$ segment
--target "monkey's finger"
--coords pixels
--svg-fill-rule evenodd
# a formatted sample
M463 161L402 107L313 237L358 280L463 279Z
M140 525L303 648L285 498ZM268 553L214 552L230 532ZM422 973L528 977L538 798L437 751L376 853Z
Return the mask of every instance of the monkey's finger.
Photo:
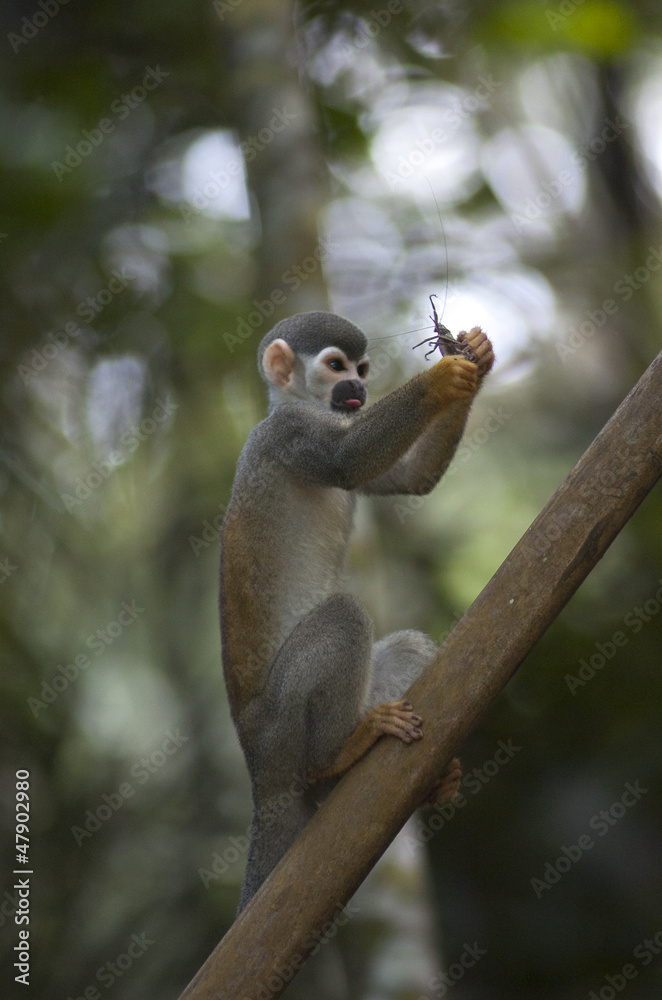
M475 381L477 367L475 363L459 355L448 355L438 362L436 367L439 368L438 377L451 384L458 381Z
M494 361L494 355L492 345L489 339L480 327L474 327L468 334L463 330L458 336L458 340L468 345L475 356L478 367L481 375L490 369Z
M451 356L438 363L450 362L447 369L447 378L448 392L451 397L461 398L473 395L478 387L478 370L476 364L458 356Z
M462 330L458 335L457 339L470 344L471 346L479 344L488 338L480 326L474 326L469 332Z
M468 345L474 353L475 353L485 346L490 344L489 340L480 327L475 327L468 333L462 330L458 335L458 341Z
M448 355L441 359L437 364L441 370L445 370L446 374L452 372L471 372L475 370L475 364L464 357L460 354Z

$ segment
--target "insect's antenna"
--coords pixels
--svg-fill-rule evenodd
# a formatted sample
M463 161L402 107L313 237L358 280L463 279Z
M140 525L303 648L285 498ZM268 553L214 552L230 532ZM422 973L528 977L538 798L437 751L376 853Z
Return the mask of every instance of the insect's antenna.
M372 337L368 338L368 342L371 343L388 339L393 339L424 331L428 329L428 327L418 328L380 337Z
M433 187L427 175L423 175L429 187L435 206L443 238L445 257L445 269L446 273L444 297L440 319L443 319L446 305L449 283L449 261L447 239L441 213Z
M435 322L435 326L441 323L444 315L447 301L449 282L449 261L447 239L441 213L433 187L427 175L423 174L431 192L438 218L442 234L445 254L445 268L446 274L444 296L439 318L434 303L431 303L434 314L434 318L430 317ZM369 343L389 339L393 339L413 333L417 333L427 328L419 328L413 330L405 331L395 334L379 337L369 338ZM434 294L430 299L438 297Z

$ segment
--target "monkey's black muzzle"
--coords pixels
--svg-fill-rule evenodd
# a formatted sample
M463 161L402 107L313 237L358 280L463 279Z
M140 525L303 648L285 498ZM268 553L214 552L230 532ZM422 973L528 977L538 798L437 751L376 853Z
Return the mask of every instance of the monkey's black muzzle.
M367 396L365 387L362 382L353 379L340 382L335 385L332 390L331 401L332 408L343 412L352 413L358 412L364 404Z

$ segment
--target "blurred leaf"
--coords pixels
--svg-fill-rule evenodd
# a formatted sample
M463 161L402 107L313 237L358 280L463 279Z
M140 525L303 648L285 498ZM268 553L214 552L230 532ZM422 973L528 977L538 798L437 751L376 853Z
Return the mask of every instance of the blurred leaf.
M606 59L630 50L638 35L637 18L632 6L615 0L564 0L560 3L548 4L529 3L524 0L495 4L483 19L480 35L489 46L502 43L523 48L551 49L568 47L577 49L597 58Z

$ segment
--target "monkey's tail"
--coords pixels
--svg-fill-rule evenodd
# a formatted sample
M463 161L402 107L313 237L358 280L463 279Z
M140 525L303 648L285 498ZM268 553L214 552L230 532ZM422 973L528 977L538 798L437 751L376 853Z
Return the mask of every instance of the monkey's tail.
M315 805L307 791L294 783L290 787L255 808L251 828L246 872L238 910L239 914L243 909L292 844L305 825L315 809Z

